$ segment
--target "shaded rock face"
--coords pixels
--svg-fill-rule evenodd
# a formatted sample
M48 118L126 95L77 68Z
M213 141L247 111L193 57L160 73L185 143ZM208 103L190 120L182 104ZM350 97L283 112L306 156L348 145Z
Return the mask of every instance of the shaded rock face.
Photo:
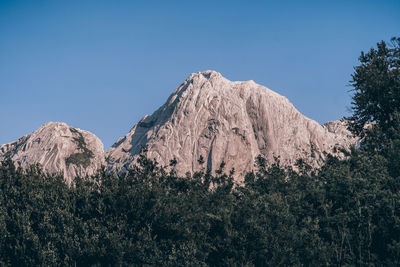
M50 122L45 124L33 133L26 135L14 142L0 146L0 160L4 160L5 156L9 155L13 161L25 168L32 164L38 163L42 166L44 171L51 173L62 173L69 184L76 175L84 176L94 174L100 167L105 165L103 144L95 135L87 131L71 127L64 123L56 122Z
M168 165L171 159L177 158L176 172L180 175L189 172L194 172L205 168L215 171L223 160L226 164L227 171L234 167L237 177L254 168L254 158L260 154L272 161L279 155L281 163L293 165L298 158L308 158L310 164L316 166L322 164L326 152L332 153L335 146L348 147L356 141L346 129L345 122L331 122L323 126L304 116L284 97L263 86L257 84L252 81L229 81L216 71L206 71L199 73L192 74L175 91L168 99L166 103L150 116L146 116L132 128L128 134L117 141L106 153L106 160L110 167L119 170L130 166L135 160L142 146L147 145L149 157L154 158L162 165ZM204 159L204 165L200 165L198 161L201 155Z

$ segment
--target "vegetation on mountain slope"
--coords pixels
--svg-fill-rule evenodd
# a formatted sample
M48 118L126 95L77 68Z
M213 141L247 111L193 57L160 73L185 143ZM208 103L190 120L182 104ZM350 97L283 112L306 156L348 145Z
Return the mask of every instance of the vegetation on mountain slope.
M73 164L77 166L82 166L85 168L89 166L91 162L91 160L94 156L92 151L88 149L82 133L78 131L74 128L70 127L70 131L78 136L73 138L74 141L77 145L77 147L81 152L71 154L67 159L66 157L66 165Z

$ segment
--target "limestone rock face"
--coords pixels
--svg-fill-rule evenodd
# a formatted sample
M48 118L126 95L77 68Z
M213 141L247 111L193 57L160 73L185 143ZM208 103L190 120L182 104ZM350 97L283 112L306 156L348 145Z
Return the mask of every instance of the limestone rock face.
M14 142L0 146L0 160L4 159L8 154L14 162L21 165L21 167L25 168L32 164L38 163L42 166L43 170L49 173L63 173L67 182L70 183L74 177L78 175L82 176L94 174L102 165L105 166L103 145L99 138L90 132L68 126L67 124L58 122L50 122L45 124L33 133L26 135Z
M223 160L226 164L227 171L234 167L237 178L254 167L254 158L260 154L271 161L279 155L282 164L294 164L298 158L309 158L309 163L315 166L321 165L325 157L324 152L332 153L335 146L348 147L356 141L346 129L345 122L331 122L323 126L301 114L286 98L252 81L229 81L216 71L203 71L205 72L191 74L175 91L168 99L166 103L150 116L146 116L132 128L128 134L118 140L106 153L106 160L111 168L118 170L128 167L134 162L142 146L147 145L149 157L154 158L162 165L168 165L171 159L177 159L176 172L181 175L187 172L195 172L205 167L213 171L217 169ZM198 160L202 156L205 160L204 166L199 164Z
M330 121L323 124L323 126L330 132L340 136L347 137L347 139L355 141L355 139L353 135L347 128L347 121Z

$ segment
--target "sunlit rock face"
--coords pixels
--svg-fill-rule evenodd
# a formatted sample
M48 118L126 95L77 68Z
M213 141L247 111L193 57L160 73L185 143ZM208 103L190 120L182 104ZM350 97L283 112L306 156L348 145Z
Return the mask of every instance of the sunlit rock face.
M134 163L143 145L148 147L148 156L155 159L162 165L168 165L170 161L175 158L178 162L175 168L178 174L183 175L187 172L194 172L205 168L215 171L223 160L226 164L227 171L234 167L237 178L241 177L246 172L253 169L255 157L260 154L270 161L279 156L282 164L293 165L298 158L305 158L312 166L318 166L322 164L326 153L334 153L334 147L348 147L356 141L347 130L344 122L331 122L323 126L301 114L286 98L263 86L259 85L252 81L229 81L216 71L206 71L191 74L175 91L168 99L166 103L150 116L146 116L132 128L128 134L118 140L106 153L106 160L110 168L117 170L123 169ZM198 160L202 156L205 162L202 166Z
M0 146L0 160L2 160L8 155L18 165L25 168L32 164L39 163L45 172L52 173L62 173L69 184L76 175L83 176L95 174L100 167L105 165L103 144L95 135L87 131L72 127L60 122L50 122L45 124L33 133L26 135L14 142Z

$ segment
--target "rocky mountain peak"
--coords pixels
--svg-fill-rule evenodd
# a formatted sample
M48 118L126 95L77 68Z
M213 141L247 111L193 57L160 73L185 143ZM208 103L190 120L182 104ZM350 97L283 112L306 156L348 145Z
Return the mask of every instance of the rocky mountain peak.
M309 158L312 165L321 165L327 152L333 152L334 146L342 146L347 147L354 142L344 125L336 124L336 130L329 126L323 126L301 114L289 101L286 97L282 96L271 90L252 81L230 81L217 72L208 70L203 72L193 73L173 92L164 105L151 115L145 117L131 129L127 135L119 139L106 153L106 160L112 168L119 169L130 166L134 161L143 145L148 145L148 156L154 158L163 165L168 165L169 161L175 158L178 163L176 167L178 174L197 171L203 168L215 170L223 160L228 169L234 168L239 176L254 167L254 158L260 154L272 161L275 157L279 156L282 163L292 165L299 158ZM200 165L198 160L201 155L206 161L205 166Z
M48 122L32 133L24 136L14 142L0 146L0 160L4 159L6 156L10 156L13 161L25 168L32 164L39 163L46 172L53 173L62 172L69 183L76 175L84 176L93 174L103 165L105 165L103 144L96 136L89 132L73 127L61 122Z

